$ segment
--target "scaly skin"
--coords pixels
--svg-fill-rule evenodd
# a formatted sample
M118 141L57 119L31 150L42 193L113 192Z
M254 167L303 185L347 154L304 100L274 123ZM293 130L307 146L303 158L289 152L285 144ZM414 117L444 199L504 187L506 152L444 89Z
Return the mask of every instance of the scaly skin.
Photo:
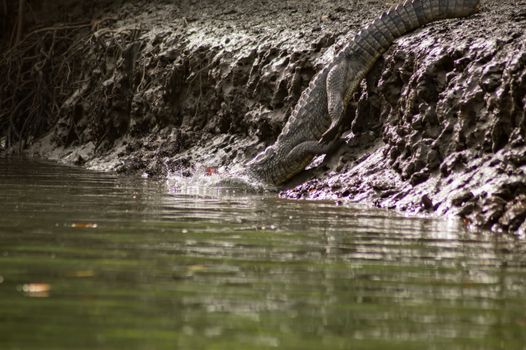
M257 156L247 164L246 174L270 186L279 186L304 170L316 155L327 153L331 147L331 142L341 135L340 127L345 110L352 95L363 78L379 58L389 47L395 39L430 22L441 19L468 16L476 12L480 0L409 0L392 8L355 36L353 40L338 53L331 63L318 73L303 92L287 123L275 143Z

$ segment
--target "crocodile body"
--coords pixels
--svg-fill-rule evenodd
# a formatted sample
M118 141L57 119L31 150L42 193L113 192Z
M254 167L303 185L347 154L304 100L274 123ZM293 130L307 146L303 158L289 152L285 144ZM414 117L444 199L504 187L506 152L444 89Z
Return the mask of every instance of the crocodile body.
M281 133L274 144L258 155L246 165L245 172L250 176L270 186L279 186L304 170L316 155L327 153L331 147L331 142L341 135L341 122L350 99L361 81L377 60L389 47L395 39L426 24L435 20L467 16L475 12L479 5L479 0L409 0L390 9L355 36L353 40L342 49L327 66L317 73L301 96Z

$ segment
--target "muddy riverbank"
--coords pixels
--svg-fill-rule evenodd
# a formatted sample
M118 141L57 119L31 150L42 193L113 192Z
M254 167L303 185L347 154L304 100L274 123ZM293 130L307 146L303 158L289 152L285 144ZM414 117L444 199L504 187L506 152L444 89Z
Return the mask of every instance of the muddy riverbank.
M275 140L301 93L315 73L362 27L390 6L390 1L240 1L222 2L202 0L174 2L153 1L100 2L88 11L34 26L20 43L3 52L0 73L7 78L0 86L0 146L5 154L22 150L27 154L95 169L152 176L189 175L212 168L222 172L246 162ZM318 159L309 173L302 175L279 195L294 198L319 198L348 201L401 210L463 216L467 224L499 231L526 232L526 39L526 1L482 1L481 12L469 18L436 22L396 41L355 94L349 113L344 145L332 156Z

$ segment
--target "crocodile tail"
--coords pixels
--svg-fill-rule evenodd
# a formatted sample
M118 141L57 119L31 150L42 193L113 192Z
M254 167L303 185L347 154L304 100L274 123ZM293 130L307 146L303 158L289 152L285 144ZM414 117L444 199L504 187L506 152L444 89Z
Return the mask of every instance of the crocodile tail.
M365 29L359 32L347 48L346 54L351 54L368 66L376 60L382 53L386 51L395 39L426 24L436 20L449 18L464 17L472 14L477 11L480 0L408 0L403 3L391 8L389 11L385 12Z

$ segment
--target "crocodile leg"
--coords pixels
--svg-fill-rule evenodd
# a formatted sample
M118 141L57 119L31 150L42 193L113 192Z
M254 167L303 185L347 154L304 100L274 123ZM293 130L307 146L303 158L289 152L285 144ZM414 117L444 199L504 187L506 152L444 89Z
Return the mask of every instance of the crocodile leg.
M332 140L331 142L323 144L316 141L306 141L296 146L288 153L287 158L293 161L297 159L303 159L308 156L314 156L322 154L325 154L335 146L338 140Z
M287 154L287 158L290 163L297 166L301 166L303 168L308 165L313 157L317 155L326 154L340 144L341 140L337 139L336 140L332 140L328 143L323 144L316 141L307 141L303 142L296 146Z
M342 120L346 109L345 93L346 91L346 80L348 75L349 65L348 59L344 59L336 64L330 70L326 79L326 84L328 112L331 122L330 126L323 134L320 140L320 144L326 144L340 136Z

